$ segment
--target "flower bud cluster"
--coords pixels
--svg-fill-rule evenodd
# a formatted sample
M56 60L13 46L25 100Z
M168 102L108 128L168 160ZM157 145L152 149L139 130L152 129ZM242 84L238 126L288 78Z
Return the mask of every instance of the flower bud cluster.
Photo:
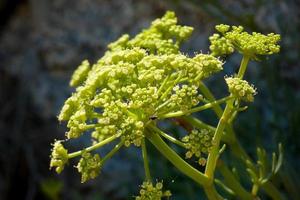
M203 166L206 164L206 158L201 154L207 154L209 153L212 146L212 142L213 132L207 129L202 129L200 130L194 129L186 136L182 138L182 142L184 142L186 147L188 151L186 153L186 158L191 158L194 156L198 158L199 158L198 163Z
M203 70L198 70L198 72L201 76L200 75L201 79L206 78L217 72L221 71L224 68L222 67L223 63L219 60L214 57L215 56L204 54L197 54L193 59L196 63L200 63L201 69Z
M211 44L210 48L213 55L220 55L232 53L232 47L234 46L235 49L242 53L252 57L253 59L257 55L269 55L280 52L280 46L277 44L280 40L280 35L272 33L265 35L260 33L254 32L251 34L245 32L243 26L230 26L222 24L216 26L216 30L223 36L218 35L214 35L210 38Z
M181 85L183 86L178 85L173 88L173 90L174 94L171 95L170 100L171 100L169 104L167 106L177 110L181 110L184 111L189 109L194 106L198 105L201 100L203 100L203 96L201 95L199 95L197 86L193 85L192 86L186 85Z
M162 106L159 112L164 113L171 111L185 110L198 104L202 97L198 94L197 85L199 81L206 78L212 74L222 70L222 62L211 55L199 54L194 57L189 57L182 54L178 50L180 41L187 39L192 32L192 28L178 25L175 15L171 12L167 12L165 16L153 22L150 28L146 29L131 40L128 35L123 35L120 39L109 45L109 49L101 59L90 68L86 60L73 75L72 85L79 85L76 90L72 95L65 103L58 117L59 121L67 121L68 132L66 134L68 139L77 138L87 131L92 132L91 136L97 141L101 141L116 134L125 140L125 146L133 144L139 147L144 136L144 131L145 125L151 116L159 114L157 108L168 100L170 100L168 106Z
M152 27L158 29L156 30L160 30L164 35L176 37L175 38L180 41L185 40L191 36L193 29L192 27L184 26L177 25L177 19L174 12L170 12L169 10L161 19L158 19L152 22Z
M75 87L82 84L86 79L89 71L90 71L90 65L88 61L86 60L84 60L81 64L74 72L71 78L70 82L70 86Z
M227 77L229 78L225 78L230 93L237 98L240 99L244 101L253 102L254 100L254 96L256 93L256 89L252 86L245 80L239 79L241 78Z
M127 34L122 35L117 41L116 39L116 41L109 44L108 47L111 51L122 49L126 48L127 43L129 40L130 36Z
M193 30L193 27L183 26L177 25L177 19L174 12L167 12L163 17L152 22L150 28L145 30L136 36L136 37L127 43L128 47L136 47L136 46L147 49L150 53L163 54L173 54L179 52L179 46L180 42L185 40L189 38ZM174 38L176 41L174 44Z
M97 177L100 173L101 165L101 160L99 154L92 155L92 154L87 152L83 152L81 156L82 156L80 160L76 167L77 168L79 173L81 173L81 182L83 183L91 179L93 179Z
M234 46L229 39L225 38L226 37L221 37L221 35L216 33L209 37L209 39L211 44L209 48L212 53L213 56L218 56L230 54L234 52Z
M165 197L165 198L169 198L171 196L171 192L169 190L165 191L162 191L163 185L163 183L161 182L157 182L156 185L154 185L150 182L146 181L141 185L140 195L135 198L137 200L160 200Z
M62 172L66 163L68 162L68 152L64 147L61 142L62 141L55 141L55 143L54 143L51 155L50 168L55 167L58 174Z

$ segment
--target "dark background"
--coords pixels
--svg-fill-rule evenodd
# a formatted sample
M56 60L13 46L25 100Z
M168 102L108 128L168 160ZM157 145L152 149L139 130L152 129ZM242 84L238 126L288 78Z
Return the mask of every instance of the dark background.
M208 36L213 33L214 25L220 23L243 25L248 31L275 32L282 35L282 48L281 53L256 63L251 63L246 78L258 87L258 94L254 104L245 112L241 114L235 125L238 134L250 155L254 156L255 146L263 146L268 152L275 151L278 142L284 143L285 159L281 173L273 180L286 198L296 200L300 199L299 193L300 141L300 68L299 64L300 44L300 29L299 0L244 0L238 1L196 0L52 0L0 0L0 199L110 199L114 200L132 199L143 179L143 169L139 151L134 148L121 152L105 166L100 177L85 184L81 184L79 174L69 165L61 175L56 175L53 171L49 171L49 157L51 145L55 138L62 139L65 131L64 126L59 124L56 117L65 100L72 92L68 85L71 73L85 58L93 62L102 56L107 44L126 32L133 35L139 32L143 27L147 27L152 20L163 15L166 10L175 10L181 24L192 25L195 29L192 37L183 48L188 53L208 51ZM150 149L152 170L158 179L164 178L164 185L170 189L174 195L171 199L201 199L202 190L191 181L181 175L166 161L156 153ZM240 60L240 56L232 56L226 63L225 72L232 73ZM214 80L208 82L217 94L222 94L221 89L214 86ZM80 143L72 143L73 148L79 147Z

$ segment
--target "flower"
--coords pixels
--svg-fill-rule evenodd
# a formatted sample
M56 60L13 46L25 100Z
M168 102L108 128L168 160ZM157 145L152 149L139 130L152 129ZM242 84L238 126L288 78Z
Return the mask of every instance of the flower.
M223 63L212 55L200 54L190 57L182 54L179 50L180 43L188 38L192 32L192 27L177 25L177 18L173 12L167 12L163 17L154 21L149 28L144 30L132 39L127 35L123 35L120 39L108 45L109 49L91 68L87 61L84 61L74 73L70 85L77 86L76 90L72 95L65 103L58 117L59 121L67 121L67 126L69 129L66 134L68 139L79 138L84 132L92 132L91 136L97 141L101 141L116 134L125 141L125 146L135 145L140 147L142 139L145 137L144 131L145 127L151 116L156 116L161 113L172 111L185 110L197 105L203 99L198 90L199 81L204 79L221 70Z
M61 142L62 141L55 141L55 144L54 142L52 151L51 155L50 168L55 167L58 174L62 172L66 163L68 162L68 152L64 147Z
M194 156L195 156L200 159L198 159L198 163L203 166L206 164L206 160L204 156L201 154L207 154L209 153L212 146L212 142L213 132L207 129L200 129L202 130L193 129L189 134L182 138L182 141L185 145L188 150L185 155L186 155L186 158L191 158Z
M152 182L146 181L141 185L140 195L135 198L137 200L160 200L164 197L168 198L171 196L171 192L169 190L165 191L162 191L163 185L163 183L161 182L157 182L156 185L153 185Z
M88 61L86 60L84 60L79 67L75 70L73 74L70 82L70 86L75 87L81 84L86 80L88 73L90 70L90 65Z
M280 52L280 46L277 44L280 40L280 35L272 33L265 35L260 33L254 32L250 34L250 33L245 32L243 26L230 26L222 24L216 26L216 30L221 34L215 34L209 38L211 43L210 48L214 56L220 55L229 54L233 52L233 48L246 55L254 59L260 55L269 55Z
M254 96L256 93L256 89L252 86L245 80L239 79L241 78L227 77L229 78L225 78L230 93L237 98L245 101L252 102L254 101Z
M79 173L81 173L81 182L83 183L91 179L93 179L97 177L100 173L101 166L101 160L99 155L98 154L92 155L92 154L87 152L83 152L80 160L76 167L77 168Z
M211 44L209 48L211 51L213 56L217 56L230 54L234 52L234 46L229 39L225 38L226 37L221 37L220 34L216 34L216 33L209 37L209 39Z

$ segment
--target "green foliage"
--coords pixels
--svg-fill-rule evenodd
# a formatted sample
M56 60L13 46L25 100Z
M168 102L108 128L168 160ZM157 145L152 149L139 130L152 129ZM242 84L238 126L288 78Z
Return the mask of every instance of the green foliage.
M170 196L170 191L162 192L162 183L158 182L154 187L152 181L146 147L146 140L151 142L176 168L202 186L209 199L222 199L215 187L215 182L240 199L251 199L258 196L258 188L268 187L267 194L273 197L278 191L270 184L265 165L260 163L267 159L263 150L258 151L258 167L256 167L239 144L231 124L238 113L248 107L240 107L244 103L253 102L256 89L243 79L249 61L257 59L257 55L270 55L279 51L279 35L273 34L247 33L239 26L217 25L216 30L221 34L215 34L210 38L211 44L211 54L197 54L193 57L185 55L179 50L181 43L190 37L193 28L185 26L177 25L177 19L173 12L167 12L163 17L152 22L151 26L132 38L128 35L123 35L116 41L108 45L109 50L95 64L91 65L85 60L73 74L70 85L76 87L76 91L66 101L58 117L59 121L66 121L68 130L66 134L67 140L77 138L90 132L93 143L90 147L69 154L60 141L55 142L51 157L50 167L56 167L56 171L60 173L70 158L82 156L76 167L82 176L81 181L85 182L98 176L102 165L124 146L129 147L133 145L141 148L144 161L145 177L146 181L142 184L140 194L136 199L159 199ZM223 62L214 56L234 53L234 49L243 54L243 58L238 73L233 76L225 78L229 94L217 101L202 81L223 69ZM231 147L247 165L246 169L252 177L253 188L249 193L230 173L227 169L223 181L214 177L226 145ZM166 133L157 126L158 121L166 120L175 117L188 132L181 141ZM203 172L187 163L162 140L161 136L184 149L186 158L197 157L199 165L206 167ZM210 108L214 110L218 118L218 123L215 127L193 117L192 113L199 112ZM102 158L97 154L92 155L90 152L116 140L118 144ZM270 174L276 174L282 164L282 153L277 161L274 157ZM219 105L226 103L225 110Z

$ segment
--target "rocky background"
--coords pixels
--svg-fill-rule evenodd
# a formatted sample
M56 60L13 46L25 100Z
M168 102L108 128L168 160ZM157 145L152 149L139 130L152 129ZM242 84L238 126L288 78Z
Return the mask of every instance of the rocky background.
M282 171L274 180L287 199L300 199L298 191L300 187L299 179L300 127L300 65L299 61L300 51L300 3L296 0L244 0L240 1L198 0L29 0L0 0L0 199L108 199L112 200L131 199L138 190L138 186L143 179L143 170L139 151L135 149L122 152L109 162L99 178L86 184L80 184L80 177L70 165L61 176L49 171L50 144L56 138L63 138L65 130L63 125L59 124L56 117L64 101L72 92L68 85L71 73L85 58L93 62L103 55L108 43L114 40L124 33L135 34L148 25L154 19L163 15L166 10L175 10L181 23L195 27L194 35L182 48L188 53L208 51L208 37L213 31L214 25L220 23L243 25L250 31L273 32L282 34L282 49L281 53L257 64L251 62L247 78L259 88L255 103L248 111L242 114L236 124L237 131L250 152L255 152L255 145L264 146L269 152L274 151L278 142L283 142L285 151L285 161ZM174 194L173 199L198 199L203 192L189 180L183 177L157 154L153 153L152 167L158 178L166 178L165 184ZM241 57L235 56L227 60L225 72L233 72ZM74 149L84 140L71 145ZM215 92L221 94L220 89L215 88Z

